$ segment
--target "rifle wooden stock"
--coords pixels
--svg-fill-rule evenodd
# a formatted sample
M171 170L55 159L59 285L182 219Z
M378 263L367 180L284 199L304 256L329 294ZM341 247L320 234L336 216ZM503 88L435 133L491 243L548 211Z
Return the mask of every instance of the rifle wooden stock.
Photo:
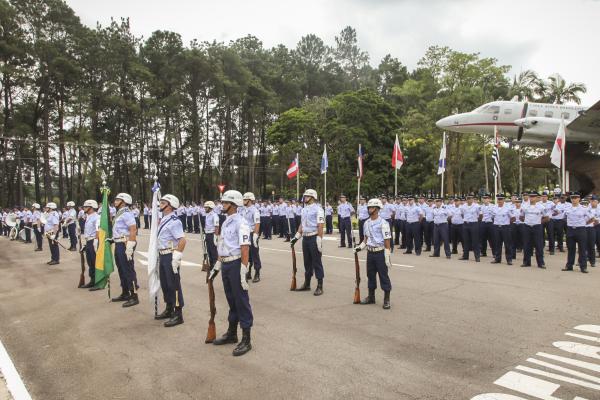
M215 298L215 294L214 290L213 281L209 279L210 271L208 271L206 280L208 286L209 298L210 316L206 339L205 338L205 343L212 343L216 338L216 332L215 317L216 313Z
M79 288L83 287L85 284L85 257L83 253L83 249L82 242L81 234L78 235L78 236L80 259L81 266L81 270L78 287Z
M296 259L296 255L294 246L291 247L292 255L292 269L293 273L292 278L290 290L295 291L297 287L296 278L297 268Z
M355 283L356 283L354 295L354 299L353 303L356 304L360 304L360 280L361 282L360 273L360 265L358 255L355 251L354 255L355 263L355 270L356 278ZM353 234L352 239L355 246L356 246L354 235Z

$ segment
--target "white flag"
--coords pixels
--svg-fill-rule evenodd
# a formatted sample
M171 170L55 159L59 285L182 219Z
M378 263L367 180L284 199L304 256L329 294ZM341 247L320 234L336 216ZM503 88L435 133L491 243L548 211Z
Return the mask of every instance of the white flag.
M562 164L562 152L564 151L565 141L565 129L564 120L561 119L561 121L557 135L551 154L551 163L557 167L557 168L561 168Z
M446 168L446 136L444 132L443 138L443 142L442 147L440 151L440 154L438 164L438 170L437 174L439 175L444 173Z
M148 274L149 284L148 282L149 298L153 305L154 303L154 299L160 299L159 293L161 289L158 264L158 246L157 242L158 236L159 204L161 195L160 192L160 186L157 181L152 189L153 193L151 216L151 226L148 251Z

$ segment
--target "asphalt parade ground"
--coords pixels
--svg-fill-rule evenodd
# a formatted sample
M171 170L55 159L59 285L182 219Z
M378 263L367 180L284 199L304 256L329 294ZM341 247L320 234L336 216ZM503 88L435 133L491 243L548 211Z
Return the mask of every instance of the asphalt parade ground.
M230 355L234 346L218 346L204 344L209 313L206 275L200 269L202 254L199 235L189 234L181 273L185 299L184 324L173 328L164 328L161 321L153 321L154 306L148 298L146 255L149 231L142 229L135 261L140 285L140 305L129 309L108 301L106 290L91 292L77 288L80 270L79 253L61 250L61 264L54 266L45 265L50 256L46 242L43 252L33 252L33 246L0 238L0 339L33 400L74 399L422 399L600 399L600 269L590 268L590 273L561 272L567 253L546 254L547 269L520 268L521 254L512 266L490 264L491 256L479 262L442 259L403 254L398 250L392 255L392 310L381 309L383 293L378 289L376 305L352 305L355 275L352 250L337 248L337 235L324 241L325 293L317 298L310 292L290 292L291 256L288 244L279 239L261 240L262 282L249 285L255 321L252 333L253 350L241 358ZM215 280L218 337L226 330L227 308L220 277ZM365 267L361 262L361 297L367 294ZM298 286L303 282L301 245L298 250ZM117 271L112 275L113 296L119 295ZM512 395L517 397L490 396L485 393Z

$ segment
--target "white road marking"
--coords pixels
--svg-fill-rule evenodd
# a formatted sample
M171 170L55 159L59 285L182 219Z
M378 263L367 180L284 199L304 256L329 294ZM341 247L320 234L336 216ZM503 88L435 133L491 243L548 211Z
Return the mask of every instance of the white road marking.
M568 332L564 335L575 337L581 339L597 342L599 342L600 344L600 338L591 336L578 334Z
M563 362L563 363L582 368L586 369L600 373L600 367L599 365L583 361L555 355L547 353L539 352L535 355L543 357L557 361Z
M481 394L474 397L470 400L527 400L527 399L520 397L512 395L507 394L495 393L488 393L484 394Z
M533 358L529 358L525 361L535 364L551 369L572 375L573 376L591 381L591 382L600 383L600 378L587 374L571 369L563 367L550 363L542 361Z
M544 400L562 400L551 395L560 387L560 385L540 379L512 371L510 371L494 382L494 384Z
M330 258L344 260L354 262L354 258L343 257L326 255L322 255L322 257L326 258ZM291 253L291 250L279 249L261 247L261 249L282 252ZM392 264L392 266L402 267L407 268L414 268L416 267L411 265L397 264ZM360 262L366 262L366 260L364 259L359 259ZM297 254L302 254L302 252L300 251L296 251Z
M0 342L0 369L6 381L7 387L14 400L32 400L19 374L14 365L1 341Z
M575 342L562 341L552 343L554 346L560 349L571 353L585 356L593 358L600 360L600 347L583 344Z
M574 329L580 330L592 333L599 334L600 336L600 325L578 325L580 326L576 326Z
M593 384L588 382L577 379L571 378L556 374L547 372L540 370L519 365L515 369L546 377L557 380L578 385L587 388L591 389L600 390L600 385Z

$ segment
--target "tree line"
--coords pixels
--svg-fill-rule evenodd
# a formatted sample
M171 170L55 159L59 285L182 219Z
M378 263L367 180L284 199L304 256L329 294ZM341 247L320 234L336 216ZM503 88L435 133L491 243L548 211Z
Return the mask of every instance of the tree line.
M393 173L390 162L395 134L399 135L406 162L399 174L400 192L438 191L437 160L442 136L434 121L451 113L468 111L488 101L518 97L553 102L578 102L585 85L566 83L558 74L543 80L530 70L510 79L507 75L510 67L476 53L465 53L438 46L430 47L412 72L398 59L388 54L374 66L368 53L359 47L356 30L346 26L330 44L312 33L302 37L294 48L279 45L268 49L252 34L227 43L193 40L185 45L177 32L158 30L145 39L132 33L128 19L113 20L108 26L87 27L63 0L0 0L0 87L2 114L0 129L0 205L56 200L62 203L98 197L101 181L106 179L113 192L127 191L140 200L149 200L152 176L157 172L164 192L172 192L182 199L196 200L217 197L217 184L252 191L261 196L295 194L295 182L288 182L284 172L296 153L301 153L301 187L322 187L319 162L325 145L329 153L328 193L356 193L356 163L358 143L365 149L365 172L361 191L373 194L393 191ZM491 154L491 142L479 136L448 134L447 193L461 193L482 189L490 179L484 154ZM503 187L510 191L554 183L557 177L547 170L518 170L519 160L538 156L538 150L511 146L501 149Z

